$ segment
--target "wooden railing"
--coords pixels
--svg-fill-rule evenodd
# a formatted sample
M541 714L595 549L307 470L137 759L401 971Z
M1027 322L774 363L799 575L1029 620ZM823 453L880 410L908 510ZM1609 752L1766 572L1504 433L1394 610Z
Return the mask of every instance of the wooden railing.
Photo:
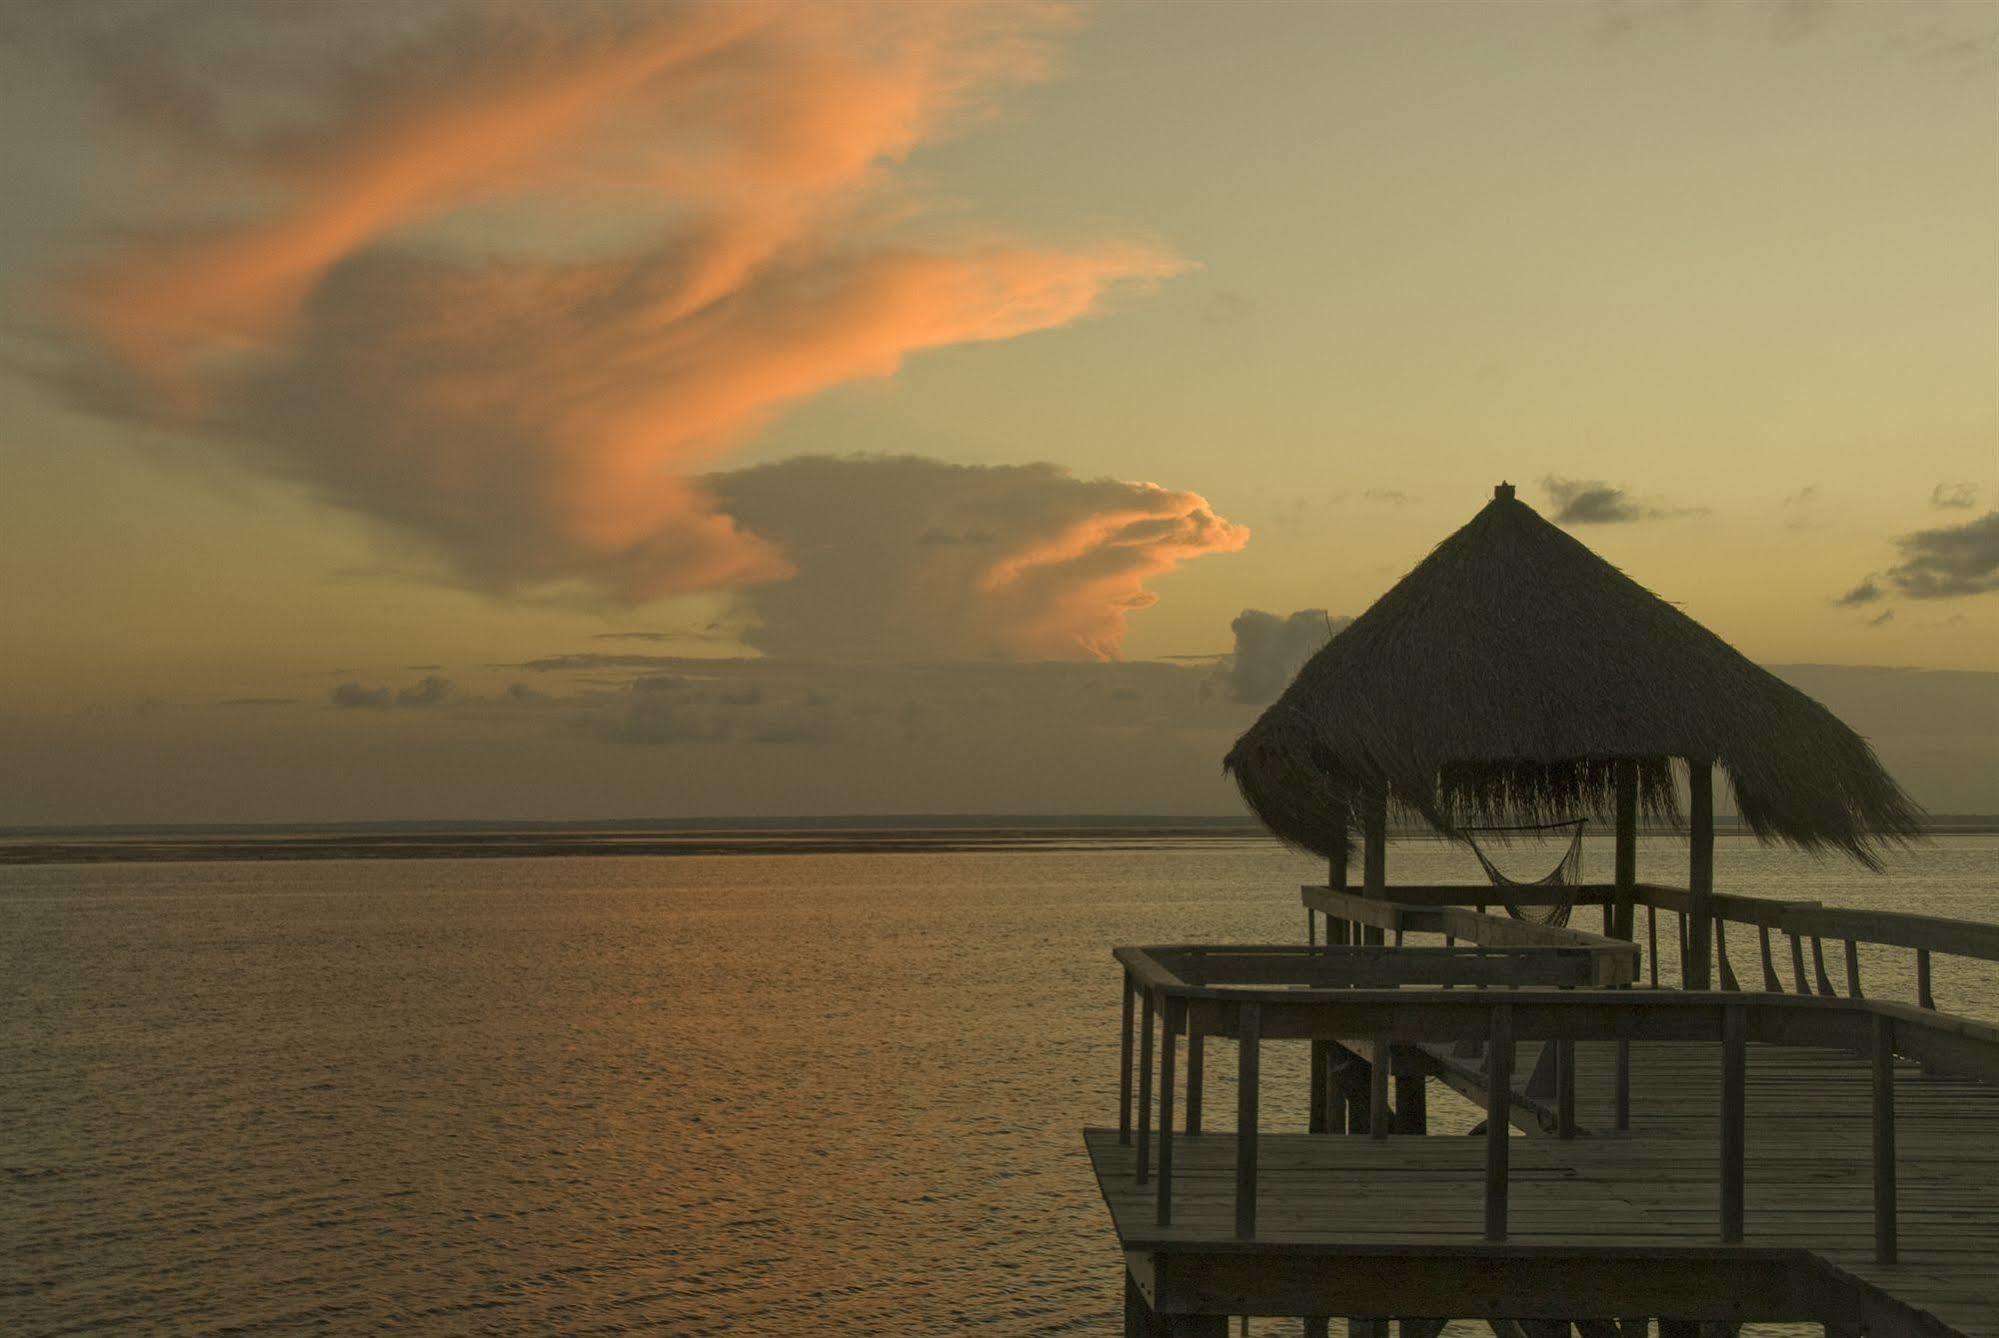
M1714 927L1713 953L1720 990L1740 993L1745 987L1730 955L1728 939L1731 926L1754 931L1762 992L1864 999L1861 947L1913 949L1916 1007L1936 1010L1932 979L1933 954L1999 963L1999 925L1942 917L1828 906L1816 900L1794 900L1716 893L1707 898ZM1351 904L1362 899L1349 892L1308 885L1300 890L1308 912L1332 913L1327 897L1344 898L1336 904L1346 918L1410 932L1436 932L1472 940L1467 920L1442 929L1407 912L1460 912L1472 914L1503 899L1519 906L1573 903L1609 909L1619 903L1620 889L1613 884L1585 884L1570 888L1529 887L1500 891L1487 885L1430 884L1388 887L1382 894L1405 913L1390 924L1379 919L1362 920ZM1692 898L1687 889L1641 882L1628 890L1631 906L1646 908L1645 958L1648 983L1660 986L1658 920L1661 912L1676 919L1680 957L1686 957ZM1826 942L1843 944L1842 965L1828 969ZM1526 925L1531 923L1486 915L1483 920ZM1505 934L1505 930L1482 924L1485 935ZM1787 952L1779 959L1778 936L1787 941Z
M1898 1054L1986 1081L1999 1081L1999 1029L1932 1011L1870 1000L1770 993L1550 989L1575 949L1521 947L1503 954L1518 985L1500 989L1380 989L1382 976L1405 970L1410 984L1442 962L1478 963L1481 953L1449 949L1308 948L1276 950L1182 947L1164 949L1118 948L1124 983L1120 1140L1136 1143L1136 1175L1142 1184L1153 1174L1154 1030L1158 1031L1157 1217L1162 1226L1172 1221L1176 1037L1187 1036L1187 1134L1198 1134L1203 1038L1217 1035L1237 1041L1239 1078L1234 1211L1237 1237L1256 1236L1260 1047L1265 1040L1373 1038L1373 1132L1384 1136L1388 1127L1386 1079L1391 1045L1484 1041L1488 1055L1484 1230L1491 1241L1507 1240L1511 1064L1517 1042L1554 1042L1560 1053L1583 1041L1713 1042L1721 1047L1719 1240L1743 1241L1746 1046L1752 1042L1828 1048L1871 1055L1875 1253L1880 1262L1893 1262L1897 1252L1893 1057ZM1565 1110L1562 1137L1575 1132L1573 1080L1558 1084ZM1134 1120L1133 1003L1143 1008ZM1281 981L1281 962L1295 963L1308 980ZM1255 986L1230 980L1246 973L1258 976Z

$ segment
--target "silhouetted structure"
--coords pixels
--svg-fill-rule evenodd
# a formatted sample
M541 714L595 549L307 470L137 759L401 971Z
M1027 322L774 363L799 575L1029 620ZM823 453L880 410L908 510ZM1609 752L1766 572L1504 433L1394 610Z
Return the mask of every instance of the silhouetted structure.
M1859 736L1813 699L1775 677L1540 516L1502 483L1490 503L1314 656L1224 761L1253 811L1281 839L1329 857L1342 886L1350 831L1368 843L1368 888L1381 888L1379 847L1391 807L1450 834L1469 824L1542 821L1588 813L1617 821L1620 881L1628 884L1637 809L1679 820L1672 767L1677 759L1688 775L1693 926L1687 984L1708 984L1707 896L1712 887L1712 767L1727 772L1742 820L1759 837L1813 850L1834 848L1875 869L1881 845L1904 842L1919 832L1919 811Z

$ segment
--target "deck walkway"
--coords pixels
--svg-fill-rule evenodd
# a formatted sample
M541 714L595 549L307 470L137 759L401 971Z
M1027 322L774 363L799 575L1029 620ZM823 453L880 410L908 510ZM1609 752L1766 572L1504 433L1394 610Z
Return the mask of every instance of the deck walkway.
M1135 1150L1112 1129L1087 1130L1086 1143L1134 1276L1153 1284L1156 1304L1211 1313L1547 1316L1665 1314L1720 1321L1818 1319L1840 1329L1999 1337L1999 1087L1926 1075L1912 1062L1895 1063L1900 1256L1894 1265L1875 1264L1870 1168L1872 1085L1868 1058L1825 1049L1751 1043L1747 1063L1745 1245L1718 1245L1716 1109L1723 1063L1715 1045L1645 1041L1632 1045L1629 1132L1614 1132L1614 1044L1579 1042L1576 1075L1578 1138L1515 1137L1511 1157L1511 1230L1505 1243L1486 1244L1482 1211L1483 1138L1262 1133L1256 1237L1235 1237L1235 1136L1225 1131L1176 1139L1173 1225L1155 1226L1156 1193L1134 1179ZM1515 1074L1532 1072L1532 1047L1522 1045Z

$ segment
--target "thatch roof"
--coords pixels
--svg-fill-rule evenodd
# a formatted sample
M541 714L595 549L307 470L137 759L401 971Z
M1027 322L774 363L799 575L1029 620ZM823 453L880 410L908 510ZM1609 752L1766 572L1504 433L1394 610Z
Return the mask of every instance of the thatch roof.
M1641 802L1652 813L1675 817L1672 758L1710 759L1729 776L1742 820L1761 838L1813 849L1836 848L1874 868L1881 845L1902 843L1918 834L1920 811L1881 766L1866 742L1813 699L1775 677L1541 517L1503 484L1493 500L1312 658L1285 692L1237 742L1224 761L1250 806L1274 833L1294 845L1328 854L1359 826L1360 796L1386 787L1392 805L1450 834L1463 824L1536 821L1613 810L1615 762L1639 763Z

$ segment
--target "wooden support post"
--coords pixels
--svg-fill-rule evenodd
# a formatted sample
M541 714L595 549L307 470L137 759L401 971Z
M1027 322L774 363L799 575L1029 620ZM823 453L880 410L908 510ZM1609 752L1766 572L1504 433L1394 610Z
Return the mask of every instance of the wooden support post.
M1800 996L1812 993L1806 976L1801 939L1797 933L1789 933L1789 940L1796 985L1796 991Z
M1759 944L1763 974L1764 990L1781 994L1783 987L1774 962L1769 925L1758 925Z
M1332 890L1343 891L1349 889L1349 839L1346 825L1342 822L1335 843L1328 859L1328 885ZM1336 921L1329 915L1327 919L1326 941L1329 946L1350 944L1352 940L1352 925L1344 919Z
M1120 1067L1120 1105L1119 1142L1125 1146L1131 1143L1132 1130L1133 1064L1135 986L1130 974L1126 972L1123 979L1122 1022Z
M1347 1133L1358 1135L1371 1133L1372 1088L1370 1062L1350 1053L1342 1071Z
M1711 989L1712 975L1709 954L1713 939L1712 906L1714 846L1713 767L1711 760L1690 757L1687 761L1690 794L1689 833L1689 900L1691 920L1688 937L1692 960L1683 963L1683 988L1695 990Z
M1512 1008L1502 1003L1491 1010L1488 1041L1485 1203L1485 1236L1488 1241L1505 1241L1507 1234L1508 1176L1510 1150L1510 1091L1513 1050Z
M1204 1050L1205 1033L1190 1026L1187 1038L1187 1078L1185 1132L1190 1136L1199 1136L1202 1131Z
M1614 1098L1614 1128L1619 1131L1627 1131L1630 1127L1630 1040L1621 1039L1616 1042L1616 1064Z
M1177 1035L1186 1007L1184 1000L1167 996L1163 1008L1160 1069L1160 1107L1161 1113L1158 1157L1156 1222L1160 1226L1170 1225L1173 1166L1173 1108Z
M1154 1028L1155 1001L1153 991L1143 990L1141 1017L1140 1068L1138 1079L1138 1117L1136 1151L1136 1182L1143 1185L1149 1181L1149 1161L1151 1136Z
M1622 760L1615 764L1616 806L1615 812L1614 895L1615 914L1610 934L1628 941L1633 938L1635 923L1636 847L1638 785L1638 769L1636 761Z
M1369 898L1382 898L1386 896L1385 857L1387 793L1385 787L1368 792L1364 799L1364 830L1363 895ZM1362 942L1376 945L1384 943L1383 930L1377 927L1366 927Z
M1574 1139L1577 1130L1575 1069L1576 1065L1575 1041L1563 1039L1553 1042L1556 1051L1557 1115L1557 1134L1560 1139Z
M1239 1082L1238 1093L1235 1235L1240 1238L1253 1238L1256 1230L1258 1167L1257 1169L1261 1022L1259 1003L1247 1002L1238 1005Z
M1894 1023L1891 1017L1877 1013L1872 1019L1872 1069L1873 1091L1872 1147L1875 1229L1875 1257L1878 1264L1894 1264L1898 1258L1894 1072Z
M1916 960L1917 1001L1920 1008L1933 1011L1936 1007L1931 988L1931 961L1929 949L1918 949Z
M1720 1201L1721 1239L1724 1244L1738 1244L1744 1239L1744 1198L1746 1127L1746 1056L1747 1014L1744 1005L1732 1004L1724 1008L1722 1086L1720 1109L1720 1148L1721 1178Z
M1384 1038L1373 1041L1370 1093L1370 1137L1384 1140L1393 1129L1393 1113L1389 1105L1389 1082L1391 1071L1391 1055L1389 1042Z
M1822 938L1813 934L1812 940L1815 975L1819 994L1824 997L1836 997L1836 992L1826 971Z
M1407 1135L1427 1135L1427 1080L1422 1071L1405 1060L1395 1070L1395 1095L1394 1100L1397 1132Z
M1649 983L1654 988L1659 987L1659 964L1657 907L1647 904L1649 943L1648 955L1649 971Z
M1323 1134L1329 1132L1330 1081L1329 1076L1331 1042L1314 1038L1309 1043L1308 1133Z
M1846 972L1848 985L1848 998L1859 999L1864 997L1861 987L1858 949L1856 940L1850 938L1845 941Z

